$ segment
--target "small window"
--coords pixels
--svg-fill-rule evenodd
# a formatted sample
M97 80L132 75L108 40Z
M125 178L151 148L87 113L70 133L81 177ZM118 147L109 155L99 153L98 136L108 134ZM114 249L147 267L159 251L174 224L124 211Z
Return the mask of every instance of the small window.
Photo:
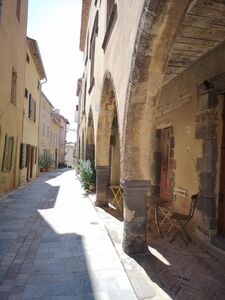
M2 2L4 1L0 0L0 22L1 20L2 11L3 3Z
M26 62L29 63L30 63L30 58L28 54L26 56Z
M47 138L49 138L49 125L47 128Z
M21 142L20 149L20 162L19 166L20 164L20 169L23 169L25 167L26 157L26 144L22 143Z
M14 137L8 137L6 134L5 136L4 151L3 155L2 166L2 171L5 172L10 171L12 169L13 163L14 144Z
M15 106L16 104L16 99L17 83L17 73L13 68L12 72L11 85L11 104L12 102Z
M110 18L111 15L113 10L113 5L114 7L115 1L113 0L107 0L107 21L106 19L107 23L106 21L107 25L108 25Z
M43 132L42 133L44 138L45 134L45 123L43 123Z
M31 93L29 96L29 100L28 115L29 119L33 121L34 123L36 120L36 103L32 97Z
M28 98L28 91L25 87L25 93L24 94L25 98Z
M115 0L107 0L107 4L106 19L106 31L102 46L103 50L107 49L106 48L111 35L117 19L117 6Z
M38 79L37 86L38 91L40 88L40 81Z
M21 4L21 0L17 0L16 13L17 18L20 23L20 18Z
M95 48L96 38L98 34L98 10L95 17L95 19L94 24L91 37L90 44L90 85L89 90L88 92L90 93L94 85L94 74L95 56Z

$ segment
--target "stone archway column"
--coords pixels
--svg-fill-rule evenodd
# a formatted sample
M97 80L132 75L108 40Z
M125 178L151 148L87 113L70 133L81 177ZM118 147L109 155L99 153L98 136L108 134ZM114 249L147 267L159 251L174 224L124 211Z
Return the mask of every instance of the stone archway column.
M123 248L124 252L128 254L143 253L147 251L146 230L146 194L150 187L150 182L143 180L123 180L122 178L121 183L123 187L124 194L124 223L123 244Z
M109 178L110 170L109 166L96 166L96 200L95 205L98 206L104 206L108 205L107 194L107 186L109 182Z

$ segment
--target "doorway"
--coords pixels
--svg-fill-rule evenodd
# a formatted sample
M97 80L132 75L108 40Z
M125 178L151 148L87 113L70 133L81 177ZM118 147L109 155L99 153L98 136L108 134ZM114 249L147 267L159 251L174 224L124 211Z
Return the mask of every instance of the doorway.
M162 198L169 199L169 173L169 161L170 145L171 127L167 127L169 128L164 128L162 131L162 153L161 162L160 189L160 197Z

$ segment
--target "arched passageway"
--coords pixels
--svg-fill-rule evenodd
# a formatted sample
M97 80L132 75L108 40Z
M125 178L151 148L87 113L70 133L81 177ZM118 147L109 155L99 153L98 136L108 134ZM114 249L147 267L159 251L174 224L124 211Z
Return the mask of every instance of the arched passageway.
M124 208L124 231L123 248L126 253L136 253L145 252L147 248L146 235L146 192L154 188L154 182L152 174L154 149L152 147L154 139L154 127L155 109L162 85L165 72L173 44L176 36L177 30L188 8L190 1L186 0L154 1L146 0L145 3L136 38L136 43L133 54L131 72L127 90L126 108L124 124L121 167L122 173L121 183L123 181L125 203Z
M96 205L103 206L108 205L107 194L107 186L110 184L119 184L120 176L120 147L119 130L116 105L116 97L113 82L110 74L106 73L104 80L100 108L97 131L96 154Z
M88 117L87 129L86 142L86 160L90 160L93 166L94 166L95 162L95 149L94 132L94 127L93 114L91 109L90 109Z

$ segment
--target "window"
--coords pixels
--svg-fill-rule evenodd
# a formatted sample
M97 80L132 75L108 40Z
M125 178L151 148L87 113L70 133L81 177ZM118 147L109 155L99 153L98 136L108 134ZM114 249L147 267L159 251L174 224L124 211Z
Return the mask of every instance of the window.
M115 0L107 0L107 4L106 19L106 31L102 46L103 49L105 50L112 32L116 22L117 16L117 6Z
M16 13L17 18L20 23L20 16L21 4L21 0L17 0Z
M83 109L82 114L85 115L86 107L86 94L87 86L87 82L85 81L84 91L83 98Z
M113 10L113 5L114 7L115 1L113 0L107 0L107 15L106 24L108 25L110 18L111 15Z
M86 46L86 51L85 64L86 65L88 59L89 45L89 31L87 35Z
M29 63L30 62L30 58L28 54L26 54L26 62Z
M45 135L45 123L43 123L43 138Z
M47 138L49 138L49 125L47 128Z
M3 4L3 2L2 4L3 0L0 0L0 22L1 20L2 8Z
M91 37L90 44L90 62L91 60L90 69L90 82L89 93L90 93L94 85L94 72L95 54L95 45L96 39L98 32L98 10L95 17L95 19L94 24Z
M28 115L29 119L33 121L34 123L36 120L36 103L32 97L31 93L29 96L29 100Z
M25 87L25 91L24 94L25 98L28 98L28 91Z
M20 162L19 166L20 164L20 169L23 169L25 167L26 155L26 144L22 143L21 142L20 149Z
M38 91L40 88L40 81L38 79L37 86Z
M16 98L17 82L17 73L13 68L12 72L11 85L11 104L12 102L15 106L16 104Z
M14 137L8 137L8 135L5 135L4 151L3 155L2 166L2 171L5 172L10 171L12 169L13 163L14 144Z

